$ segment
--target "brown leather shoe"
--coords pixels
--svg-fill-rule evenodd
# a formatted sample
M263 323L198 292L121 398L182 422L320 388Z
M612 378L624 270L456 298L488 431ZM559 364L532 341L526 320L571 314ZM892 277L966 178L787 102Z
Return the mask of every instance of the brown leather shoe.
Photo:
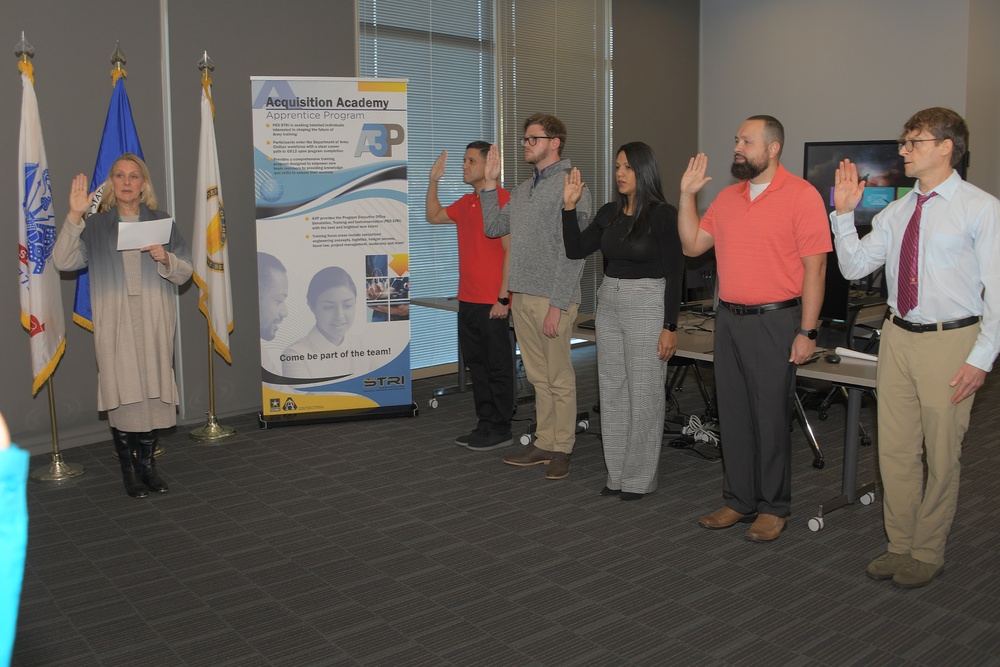
M744 523L752 521L757 517L757 513L752 513L744 515L737 512L727 506L723 506L721 509L706 515L700 517L698 522L702 527L710 529L720 529L729 527L741 522Z
M551 452L551 459L548 463L546 469L546 479L555 480L564 478L568 476L570 467L570 461L569 454L562 452Z
M745 538L750 541L765 542L773 541L778 538L785 527L787 521L785 517L779 517L775 515L760 513L752 525L745 534Z
M554 452L544 450L540 449L534 445L531 445L514 454L504 457L503 462L507 464L518 466L528 466L540 464L549 464Z

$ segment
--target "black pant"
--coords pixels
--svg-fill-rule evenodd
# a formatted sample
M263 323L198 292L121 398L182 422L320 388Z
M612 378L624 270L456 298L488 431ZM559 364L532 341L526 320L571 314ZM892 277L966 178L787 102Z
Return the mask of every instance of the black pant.
M796 365L788 361L796 328L800 325L801 307L795 307L751 315L737 315L723 307L717 312L714 357L724 471L724 494L726 505L742 514L760 512L785 517L790 512L791 448L790 424L796 373Z
M465 363L471 374L475 407L479 430L506 434L509 430L515 402L512 349L510 343L509 324L508 319L492 319L488 316L493 305L459 302L458 335Z

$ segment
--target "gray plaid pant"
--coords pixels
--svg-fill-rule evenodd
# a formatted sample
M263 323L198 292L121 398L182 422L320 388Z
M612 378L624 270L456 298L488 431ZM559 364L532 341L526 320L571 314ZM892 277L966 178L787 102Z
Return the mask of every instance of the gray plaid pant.
M665 392L667 363L657 357L657 343L663 328L665 279L618 279L605 277L598 292L596 331L601 412L601 428L605 460L608 474L606 486L634 493L648 493L656 490L666 401Z

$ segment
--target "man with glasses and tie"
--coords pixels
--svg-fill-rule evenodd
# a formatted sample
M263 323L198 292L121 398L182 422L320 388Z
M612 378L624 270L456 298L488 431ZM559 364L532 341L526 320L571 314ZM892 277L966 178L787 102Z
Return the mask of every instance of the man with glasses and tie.
M491 146L487 159L484 189L480 193L485 232L490 237L510 236L509 288L513 295L511 307L514 326L526 374L535 391L536 419L535 443L504 459L505 463L516 466L546 465L546 479L563 479L569 474L570 458L575 442L577 408L575 375L570 358L571 333L581 297L580 280L585 260L571 260L566 257L562 236L563 193L566 177L571 169L570 161L561 157L567 134L565 124L555 116L540 113L530 116L523 124L524 161L533 166L533 175L512 190L509 203L501 209L498 202L497 189L501 166L497 146ZM580 230L588 226L592 207L590 194L584 185L584 192L576 208Z
M975 391L982 386L1000 349L1000 200L962 180L955 168L966 153L969 133L964 119L950 109L930 108L916 113L907 121L898 147L908 176L917 179L916 188L888 206L874 218L871 232L859 240L852 213L861 200L866 181L859 181L857 166L844 159L836 172L834 198L836 210L830 214L840 269L847 279L860 279L884 264L890 310L882 330L878 372L879 467L884 489L883 509L888 550L869 563L866 574L874 580L889 580L903 589L926 586L943 570L945 546L957 505L962 440L968 428ZM924 454L928 473L924 486Z

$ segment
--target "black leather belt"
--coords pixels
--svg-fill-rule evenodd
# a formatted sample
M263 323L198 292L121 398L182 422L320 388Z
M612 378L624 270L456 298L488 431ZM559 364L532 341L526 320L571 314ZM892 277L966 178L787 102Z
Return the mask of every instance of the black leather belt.
M923 324L910 322L895 315L890 315L890 321L897 326L907 331L914 333L920 333L958 329L973 325L979 322L981 318L978 316L970 316L965 318L944 322L928 324Z
M749 305L735 304L720 300L719 304L738 315L755 315L770 311L784 309L794 307L800 304L800 298L795 298L786 301L755 305Z

